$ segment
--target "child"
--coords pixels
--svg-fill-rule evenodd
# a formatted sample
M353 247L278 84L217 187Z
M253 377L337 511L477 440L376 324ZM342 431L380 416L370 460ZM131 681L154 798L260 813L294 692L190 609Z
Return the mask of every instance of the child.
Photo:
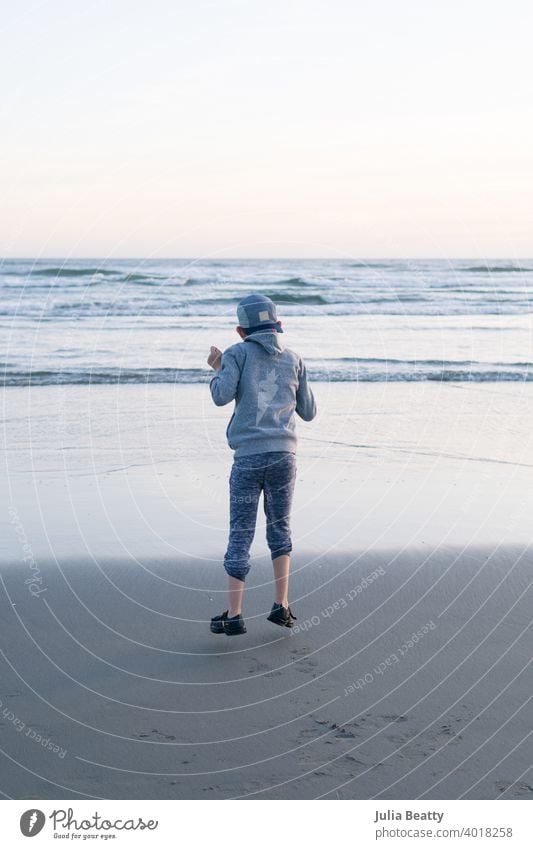
M296 470L296 454L295 412L305 421L311 421L317 413L313 394L307 383L306 369L301 357L280 342L279 334L283 332L274 303L264 295L250 294L239 303L237 312L239 324L236 329L242 341L231 346L222 353L212 346L207 362L218 373L210 380L210 391L215 404L220 407L235 399L235 407L226 431L229 447L235 451L230 478L230 531L224 566L228 576L229 609L211 620L211 632L219 634L235 635L247 633L242 614L242 604L245 578L250 568L249 553L254 536L259 499L263 491L267 541L272 558L277 598L267 619L277 625L291 627L296 618L289 607L288 590L291 550L290 515Z

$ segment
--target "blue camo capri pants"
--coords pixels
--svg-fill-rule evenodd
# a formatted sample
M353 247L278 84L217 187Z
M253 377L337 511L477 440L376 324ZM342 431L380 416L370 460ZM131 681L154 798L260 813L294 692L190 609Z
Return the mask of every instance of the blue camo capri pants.
M290 523L290 515L296 475L296 455L291 452L267 452L234 458L229 481L230 485L230 528L228 545L224 560L224 566L227 573L237 579L244 581L250 569L249 553L255 532L259 500L262 491L266 523L266 536L272 559L288 553L292 550Z

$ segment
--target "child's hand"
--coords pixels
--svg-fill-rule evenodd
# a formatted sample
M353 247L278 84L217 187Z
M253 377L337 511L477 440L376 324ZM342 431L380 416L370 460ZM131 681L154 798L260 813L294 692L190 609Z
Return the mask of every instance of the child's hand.
M210 353L208 357L207 362L214 370L219 370L221 367L221 361L222 353L216 346L211 346Z

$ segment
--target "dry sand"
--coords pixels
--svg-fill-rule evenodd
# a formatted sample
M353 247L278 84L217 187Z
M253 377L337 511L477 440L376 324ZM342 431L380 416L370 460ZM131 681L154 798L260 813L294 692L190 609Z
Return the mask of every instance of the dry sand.
M293 599L299 625L292 634L265 621L272 597L268 562L257 563L246 604L248 634L238 638L210 635L207 619L221 608L222 579L213 567L195 563L117 561L40 563L40 596L32 596L19 567L3 570L2 618L2 791L15 798L328 798L435 799L533 798L531 763L531 663L532 555L519 549L444 549L437 551L379 551L324 558L294 557Z

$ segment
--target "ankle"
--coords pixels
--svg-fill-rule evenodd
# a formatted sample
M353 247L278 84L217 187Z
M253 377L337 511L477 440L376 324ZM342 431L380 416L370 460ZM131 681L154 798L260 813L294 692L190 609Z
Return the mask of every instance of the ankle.
M228 612L228 618L232 618L236 616L241 615L241 610L233 610L229 609Z
M276 598L276 604L278 604L287 609L289 607L289 603L287 598L281 599Z

